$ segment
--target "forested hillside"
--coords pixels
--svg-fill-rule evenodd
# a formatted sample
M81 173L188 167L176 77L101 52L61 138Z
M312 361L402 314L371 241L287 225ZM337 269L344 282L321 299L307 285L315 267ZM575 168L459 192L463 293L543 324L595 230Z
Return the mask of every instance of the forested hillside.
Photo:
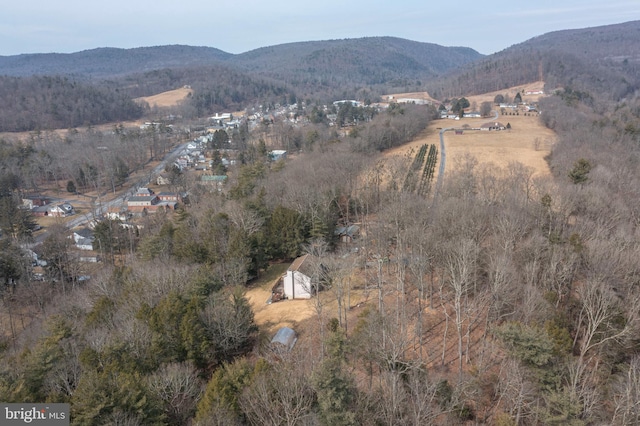
M326 103L339 98L357 98L374 102L383 93L427 90L433 97L442 98L489 92L541 80L546 82L548 90L561 88L620 100L638 88L639 50L637 41L640 23L630 23L580 30L561 31L540 36L485 58L470 48L441 46L389 37L380 37L295 43L267 47L237 55L229 54L213 48L182 46L166 46L132 49L98 49L70 54L23 55L0 58L0 75L26 76L35 74L66 75L71 77L50 78L44 99L36 99L29 89L35 83L20 83L20 79L7 79L2 94L2 104L15 108L0 130L11 131L60 126L67 127L138 118L141 112L134 107L122 108L117 116L107 106L114 98L147 96L185 85L195 88L195 95L186 105L185 116L210 114L221 109L234 109L252 103L268 104L286 99L307 99ZM71 104L85 105L81 111L73 111ZM17 118L27 114L25 105L29 105L31 118ZM91 94L88 86L97 87Z
M246 70L275 78L285 81L300 90L311 90L317 92L319 88L374 87L378 86L419 88L421 83L482 57L479 53L469 48L457 47L445 47L433 44L416 42L392 37L373 37L367 38L295 43L261 48L232 57L228 61Z
M295 88L275 79L254 75L231 68L225 65L213 65L208 67L165 69L141 73L131 74L125 77L108 81L103 83L108 87L122 91L132 98L147 96L180 87L187 86L191 87L195 93L177 111L183 116L192 118L209 116L217 112L242 110L250 106L262 103L267 104L279 103L286 104L291 98L295 99Z
M213 65L228 58L233 55L211 47L200 47L176 45L166 46L144 47L129 49L107 48L99 48L68 54L55 53L41 54L28 54L9 56L0 56L0 75L23 77L34 75L56 75L71 76L84 79L89 78L98 79L162 69Z
M136 119L141 116L141 109L121 108L118 117L108 110L107 104L115 105L114 97L135 97L147 96L188 85L194 89L194 95L184 106L184 110L172 112L189 117L209 115L227 109L241 109L252 104L287 103L298 98L328 103L338 98L366 98L371 102L384 92L418 90L425 81L482 56L468 48L452 48L387 37L287 44L260 49L240 55L231 55L213 48L182 46L167 46L131 49L97 49L70 54L20 55L0 58L0 75L17 77L0 77L5 80L0 96L8 117L0 126L0 131L15 131L74 127L84 125ZM48 78L46 96L38 98L30 88L38 78L22 81L32 75L62 76ZM105 93L100 98L88 93L89 87L94 87L94 93ZM72 104L78 104L82 110L75 111Z
M92 83L70 77L37 76L20 78L16 77L0 77L0 131L13 132L53 129L66 129L101 124L135 120L150 112L148 106L135 103L132 99L161 92L167 89L188 85L194 89L194 94L181 106L175 108L172 112L187 118L203 117L225 110L238 110L258 102L273 103L287 102L294 91L273 80L254 77L220 66L203 68L166 69L131 75L119 79Z
M569 88L573 90L591 92L598 96L618 100L633 93L639 86L638 76L640 72L640 20L623 24L575 30L562 31L545 34L509 48L460 69L445 78L434 81L428 85L429 92L443 98L475 93L486 93L535 81L545 81L549 91L559 88Z
M7 164L0 216L4 236L2 257L4 330L0 368L0 400L70 402L74 424L150 423L159 424L227 424L276 425L286 416L294 424L554 424L636 424L640 419L636 404L640 366L640 310L638 250L640 123L637 102L567 101L553 95L542 103L544 120L560 137L549 159L554 176L536 179L525 165L514 163L505 168L480 164L472 157L453 159L459 167L445 178L436 202L405 184L412 158L381 162L375 153L420 132L419 119L434 112L413 105L380 113L350 136L338 137L324 123L297 129L285 124L268 127L269 139L288 141L302 150L297 159L273 164L264 148L264 133L246 134L241 163L223 193L203 191L187 180L180 181L192 194L192 204L172 215L147 216L136 233L104 220L96 230L107 265L88 282L77 281L78 265L73 257L61 256L70 244L61 229L52 229L41 251L52 280L29 280L29 258L22 257L16 245L24 228L9 211L30 167L56 145L44 144L36 150L3 148L2 159ZM324 290L310 302L314 308L312 319L295 325L302 337L291 353L273 352L268 335L260 335L244 293L251 277L265 273L270 263L284 261L311 252ZM339 246L333 230L346 220L359 223L363 231L355 250ZM355 294L368 294L368 302L355 304ZM49 179L50 171L30 179Z
M15 132L49 129L62 129L128 120L140 118L144 112L144 108L134 102L128 94L115 88L111 89L59 76L35 76L26 78L12 77L0 77L0 131Z

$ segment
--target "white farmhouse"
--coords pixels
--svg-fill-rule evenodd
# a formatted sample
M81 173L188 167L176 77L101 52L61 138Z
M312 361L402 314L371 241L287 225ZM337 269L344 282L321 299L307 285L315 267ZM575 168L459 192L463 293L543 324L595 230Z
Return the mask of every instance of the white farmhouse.
M311 276L313 275L312 270L311 260L308 254L297 258L296 258L287 271L283 281L284 293L286 298L291 299L310 299L313 292Z

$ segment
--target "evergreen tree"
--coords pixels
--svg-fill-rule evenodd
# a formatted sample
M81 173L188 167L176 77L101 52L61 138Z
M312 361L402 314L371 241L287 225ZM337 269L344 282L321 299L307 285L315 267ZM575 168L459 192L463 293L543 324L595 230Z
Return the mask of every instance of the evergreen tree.
M582 158L574 163L574 167L570 170L568 175L571 180L574 184L580 184L585 183L588 179L588 175L592 167L589 161L583 158Z
M77 190L75 183L72 180L68 180L66 188L67 192L75 194Z
M346 340L344 331L339 327L337 319L333 318L329 323L330 333L327 340L327 356L314 375L313 382L317 395L321 421L325 425L334 425L339 426L356 424L355 414L352 409L355 399L356 388L352 379L343 368L346 360Z
M295 211L278 205L273 211L267 225L267 233L269 252L272 258L277 259L295 258L301 253L301 246L307 239L307 231L308 227L302 215Z

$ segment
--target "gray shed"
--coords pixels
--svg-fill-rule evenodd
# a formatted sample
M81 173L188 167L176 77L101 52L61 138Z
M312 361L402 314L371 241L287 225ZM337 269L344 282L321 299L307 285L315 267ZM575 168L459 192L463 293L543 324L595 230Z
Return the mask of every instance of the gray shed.
M281 327L277 332L272 339L271 342L272 347L282 347L288 351L289 351L293 348L297 341L297 336L296 332L292 329L288 327Z

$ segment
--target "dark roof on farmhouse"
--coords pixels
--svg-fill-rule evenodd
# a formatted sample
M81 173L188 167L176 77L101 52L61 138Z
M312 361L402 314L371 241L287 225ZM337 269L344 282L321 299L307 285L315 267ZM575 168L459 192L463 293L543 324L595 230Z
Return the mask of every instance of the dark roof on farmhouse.
M294 260L294 261L288 269L290 271L296 271L301 273L309 277L312 277L314 272L314 266L313 257L308 254L304 255L299 257Z
M136 192L136 195L140 196L147 195L153 195L154 193L154 191L148 188L144 187L141 187L143 188L139 188Z
M91 246L93 247L94 238L82 238L77 241L76 246Z

